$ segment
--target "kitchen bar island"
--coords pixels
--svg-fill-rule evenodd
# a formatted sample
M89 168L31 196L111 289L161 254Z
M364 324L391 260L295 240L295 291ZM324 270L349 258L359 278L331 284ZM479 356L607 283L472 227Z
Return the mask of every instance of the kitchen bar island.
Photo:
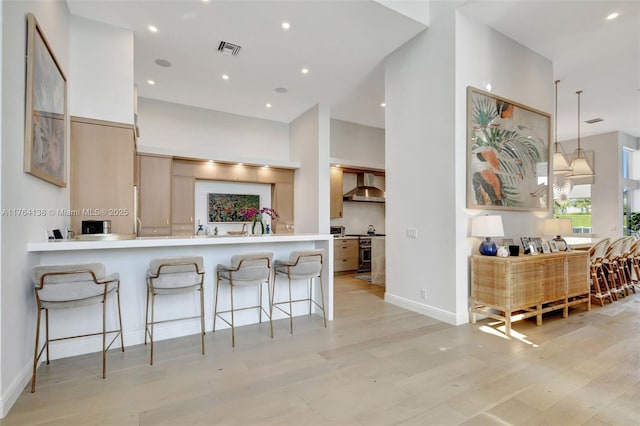
M155 237L107 241L85 241L63 240L56 242L28 243L27 249L31 266L42 264L60 264L98 262L105 264L107 273L118 272L121 280L120 289L125 346L144 343L146 275L149 262L152 258L196 255L204 257L205 273L205 331L211 333L213 325L213 302L215 287L215 269L217 264L230 264L231 255L252 252L270 251L274 253L274 259L288 259L290 251L323 248L326 253L322 271L324 294L328 320L333 320L333 237L328 234L272 234L252 236L176 237ZM51 336L82 334L101 327L101 316L95 307L88 306L60 313L51 311ZM160 297L156 301L156 320L196 315L199 310L199 298L197 294L183 294L164 299ZM82 338L51 343L51 355L53 359L100 351L101 337ZM154 339L159 340L200 333L199 319L191 319L178 322L156 325ZM234 305L238 307L258 304L257 290L253 288L239 288L234 291ZM237 326L259 322L257 310L248 310L235 313ZM230 301L228 287L220 286L220 309L228 309ZM306 285L301 282L293 287L292 299L298 299L306 293ZM300 303L294 306L294 315L308 314L308 304ZM285 285L279 285L275 297L278 301L288 297ZM115 310L108 309L108 325L115 325L117 320ZM273 315L274 320L286 317L275 309ZM315 298L320 294L316 279L313 291ZM228 326L219 320L216 325L219 330ZM268 312L268 301L264 297L263 304ZM321 317L317 323L322 327ZM238 342L242 344L241 333ZM182 296L185 300L177 301Z

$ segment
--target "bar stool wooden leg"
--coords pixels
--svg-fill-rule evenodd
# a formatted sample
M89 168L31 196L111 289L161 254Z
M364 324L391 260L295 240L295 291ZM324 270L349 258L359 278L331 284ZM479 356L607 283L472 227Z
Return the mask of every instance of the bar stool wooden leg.
M234 318L234 311L233 306L234 308L233 293L233 284L230 285L230 290L231 310L231 319L232 339L232 347L235 347L235 328L234 323L235 325Z
M102 370L102 379L106 378L106 302L107 296L106 287L105 285L105 290L103 298L102 307L102 359L103 363Z
M220 280L219 273L217 273L216 281L215 300L214 308L213 329L214 334L216 330L216 323L218 307L218 302L219 296L218 298L219 292L219 288Z
M202 353L204 356L205 352L205 345L204 340L205 334L204 313L204 298L203 285L201 285L199 290L200 294L201 319L201 341Z
M325 329L327 327L326 316L326 312L324 298L323 284L322 275L320 275L319 278L319 282L321 295L321 299L323 316L324 325Z
M39 343L40 325L41 313L41 309L39 306L37 309L37 317L36 326L35 341L34 356L33 365L33 369L31 385L31 393L35 392L36 375L37 371L37 366Z
M46 343L46 362L48 366L50 364L49 351L49 339L50 341L49 334L49 310L45 308L45 323Z

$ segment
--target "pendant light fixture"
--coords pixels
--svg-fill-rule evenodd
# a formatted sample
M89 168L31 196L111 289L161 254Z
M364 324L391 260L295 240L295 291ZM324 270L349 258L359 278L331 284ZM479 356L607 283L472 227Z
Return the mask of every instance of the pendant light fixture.
M574 178L579 178L590 177L594 175L593 169L588 160L584 151L581 147L580 142L580 96L582 92L581 90L576 92L578 96L578 139L577 137L578 146L573 155L571 163L571 169L573 170L569 177Z
M561 145L558 141L557 133L558 109L558 84L561 80L555 80L555 123L554 127L555 133L555 138L553 160L553 171L554 175L567 175L572 173L572 169Z

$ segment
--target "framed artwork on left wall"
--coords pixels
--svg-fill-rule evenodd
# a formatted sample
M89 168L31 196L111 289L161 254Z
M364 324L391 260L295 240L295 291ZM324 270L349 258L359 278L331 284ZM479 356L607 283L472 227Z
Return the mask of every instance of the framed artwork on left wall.
M25 106L24 171L48 182L61 187L66 187L66 147L68 122L67 111L67 81L64 73L42 31L34 15L27 14L27 66Z

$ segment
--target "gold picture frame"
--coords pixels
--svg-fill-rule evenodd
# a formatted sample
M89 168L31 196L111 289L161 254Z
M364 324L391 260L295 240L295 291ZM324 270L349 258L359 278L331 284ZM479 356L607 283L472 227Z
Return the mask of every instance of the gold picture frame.
M27 14L27 45L25 117L24 171L30 174L60 187L66 187L66 156L68 119L67 112L67 81L64 73L42 31L34 15Z
M467 94L467 208L531 211L536 210L548 210L552 200L550 188L548 184L549 166L551 119L550 115L502 97L468 86Z

